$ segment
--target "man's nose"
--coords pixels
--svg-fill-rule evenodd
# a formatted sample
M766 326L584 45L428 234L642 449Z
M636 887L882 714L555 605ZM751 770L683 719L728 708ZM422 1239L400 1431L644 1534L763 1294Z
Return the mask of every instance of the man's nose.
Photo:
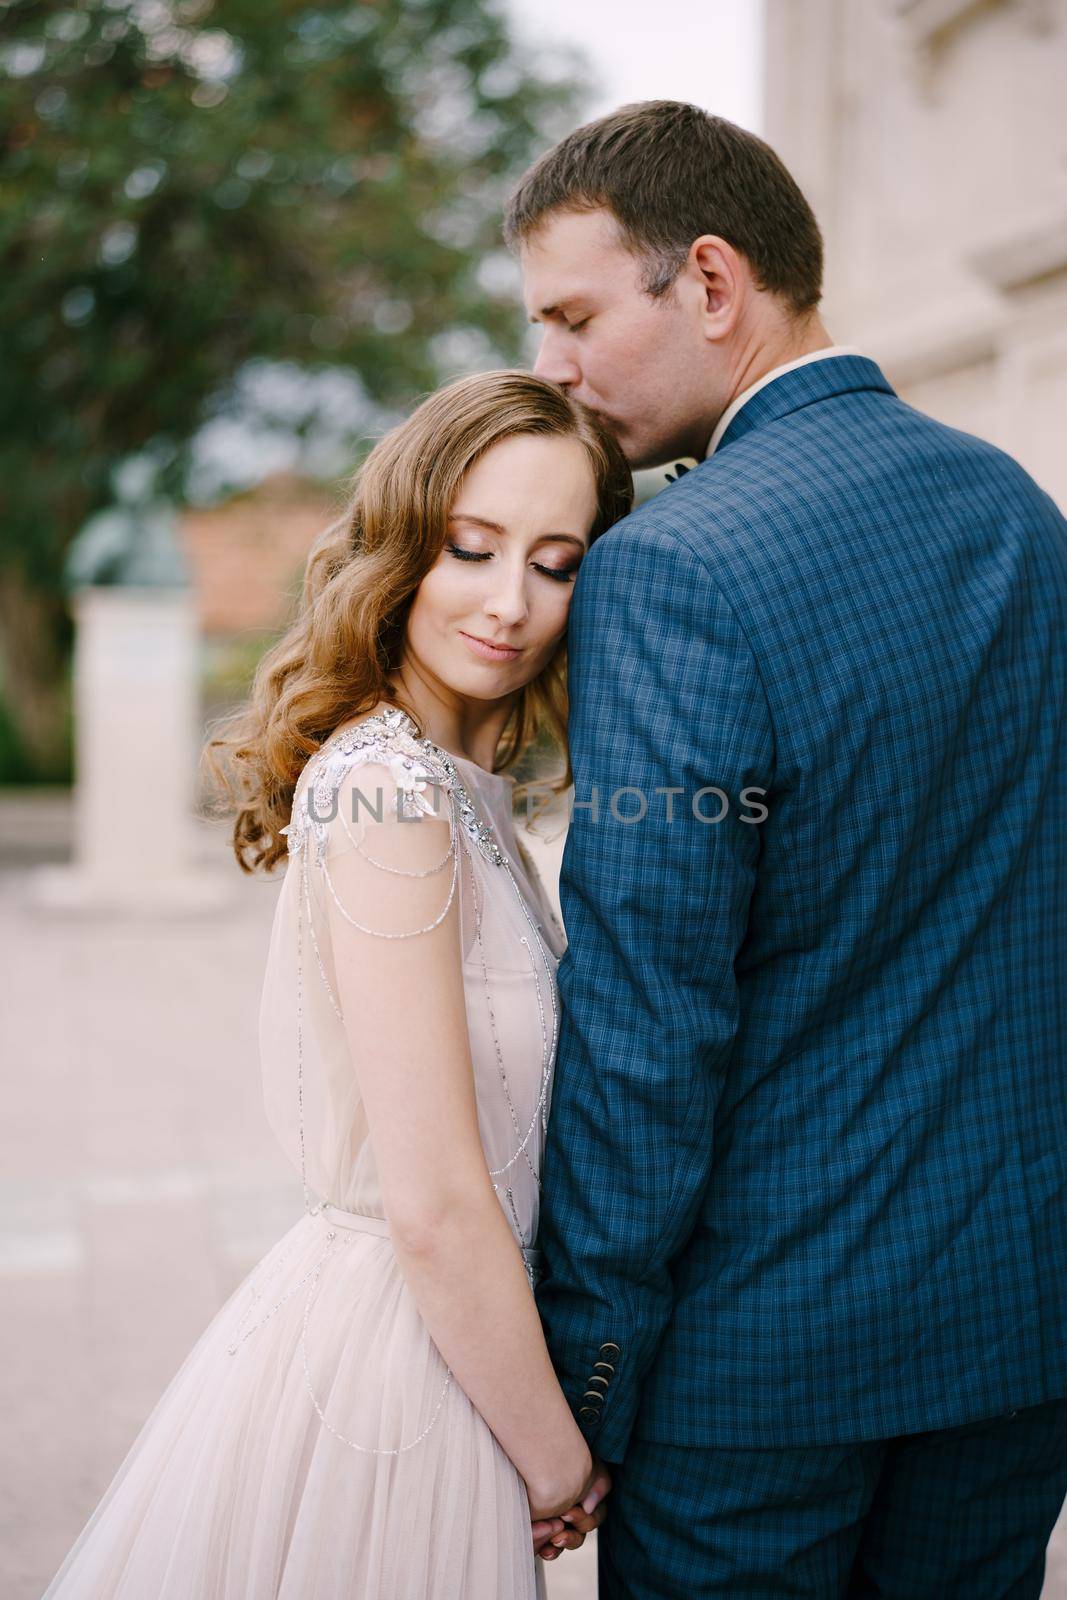
M579 384L581 377L580 369L573 359L560 350L550 331L546 331L542 339L533 370L535 375L564 387L573 388Z

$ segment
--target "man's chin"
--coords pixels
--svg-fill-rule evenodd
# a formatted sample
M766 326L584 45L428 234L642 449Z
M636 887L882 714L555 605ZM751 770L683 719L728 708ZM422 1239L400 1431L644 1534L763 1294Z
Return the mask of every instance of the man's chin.
M661 468L669 469L679 462L699 462L703 455L695 452L693 440L682 437L671 438L640 436L636 433L627 431L621 436L617 436L631 470L636 472Z
M647 445L643 447L636 446L632 449L622 445L628 464L633 472L652 470L659 468L668 468L681 459L684 452L665 450L662 445Z
M614 437L627 461L631 470L635 472L674 464L686 451L674 450L670 444L658 439L643 438L625 423L597 411L596 414L601 422Z
M615 439L631 469L636 471L645 465L644 457L647 452L647 445L634 435L625 424L601 415L600 420Z

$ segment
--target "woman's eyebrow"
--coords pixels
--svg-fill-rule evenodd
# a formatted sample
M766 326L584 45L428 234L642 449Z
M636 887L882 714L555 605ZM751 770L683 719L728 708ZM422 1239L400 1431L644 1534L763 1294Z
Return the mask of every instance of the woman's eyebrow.
M506 535L508 531L504 526L489 519L466 513L451 513L448 521L460 521L469 523L501 535ZM584 551L587 543L576 536L560 532L549 532L537 536L539 540L573 543Z

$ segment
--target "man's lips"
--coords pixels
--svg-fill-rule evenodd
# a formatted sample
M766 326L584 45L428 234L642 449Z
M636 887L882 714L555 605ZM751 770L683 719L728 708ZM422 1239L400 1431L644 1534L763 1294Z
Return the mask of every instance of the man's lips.
M469 634L461 630L461 636L473 652L483 659L501 661L507 661L515 659L520 652L519 647L495 645L490 641Z

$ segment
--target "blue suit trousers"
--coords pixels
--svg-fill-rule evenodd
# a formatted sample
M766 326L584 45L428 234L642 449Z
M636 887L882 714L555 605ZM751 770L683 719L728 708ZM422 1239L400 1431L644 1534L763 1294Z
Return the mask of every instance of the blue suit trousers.
M614 1487L599 1538L600 1600L702 1600L708 1596L774 1600L1040 1600L1048 1540L1067 1493L1067 1398L952 1428L851 1445L773 1449L678 1447L633 1437L623 1465L613 1468Z

